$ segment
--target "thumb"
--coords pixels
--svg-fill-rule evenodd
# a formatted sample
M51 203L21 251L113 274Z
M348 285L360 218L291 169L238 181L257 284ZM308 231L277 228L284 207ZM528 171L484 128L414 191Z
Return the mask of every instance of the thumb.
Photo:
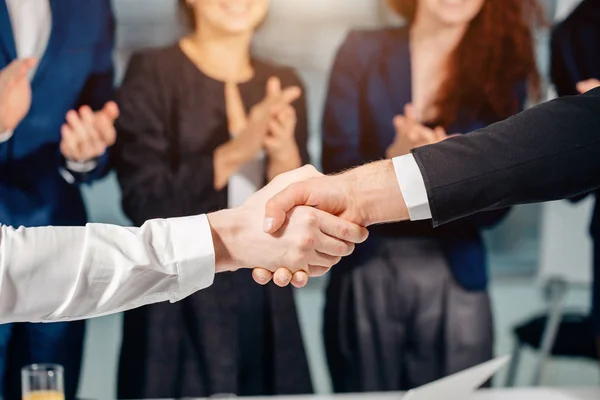
M301 182L299 183L294 183L273 197L266 203L265 208L264 231L268 233L275 233L282 227L286 220L288 212L296 206L301 205L305 205L308 201L310 192L305 182Z
M279 96L281 92L281 82L279 78L275 77L271 77L267 82L266 91L266 97L269 98L273 98Z
M416 115L413 104L411 103L407 103L405 106L404 110L406 118L412 123L416 122Z
M406 122L406 118L403 116L398 116L394 117L393 122L396 132L397 135L401 134L405 130Z
M117 119L119 117L120 111L118 105L113 101L108 101L103 108L104 113L113 121Z
M32 58L27 58L20 60L17 67L18 69L16 73L15 79L21 79L26 78L29 73L34 66L36 65L37 61L36 59Z
M35 65L37 60L33 58L27 58L23 59L16 60L10 63L2 72L5 72L9 83L17 83L21 80L27 77L28 74Z

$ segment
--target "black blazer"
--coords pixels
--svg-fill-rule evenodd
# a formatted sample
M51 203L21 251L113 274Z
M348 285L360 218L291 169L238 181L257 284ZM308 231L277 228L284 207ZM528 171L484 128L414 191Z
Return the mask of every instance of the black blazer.
M440 225L481 211L497 209L509 206L569 198L600 188L600 87L583 95L559 98L523 112L506 120L489 126L471 134L449 139L440 143L415 149L413 153L423 175L429 199L434 225Z
M576 94L576 83L582 80L592 78L600 79L600 0L584 0L567 18L553 29L551 44L551 77L559 96L571 95ZM595 191L595 204L590 227L590 233L594 240L593 282L591 316L595 333L600 336L600 201L600 191ZM585 196L571 199L575 201L579 200Z
M562 22L553 29L551 43L551 75L552 81L559 96L573 95L577 94L576 85L579 81L591 78L600 79L600 0L585 0ZM597 201L590 229L594 237L600 237L600 208ZM580 200L580 196L573 200Z

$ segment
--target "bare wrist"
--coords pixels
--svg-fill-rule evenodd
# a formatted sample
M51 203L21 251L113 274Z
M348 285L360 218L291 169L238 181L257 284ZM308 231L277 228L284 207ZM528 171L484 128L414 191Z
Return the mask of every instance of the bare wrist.
M239 218L237 218L235 210L224 210L208 214L208 220L210 225L215 255L215 269L217 273L237 270L240 266L234 257L235 251L235 239L240 231Z
M288 160L290 157L298 155L299 157L299 149L294 139L276 148L268 149L269 157L276 160Z
M357 205L362 215L363 222L367 226L375 224L401 221L409 219L408 212L398 182L393 165L392 160L385 160L360 167L348 172L351 183L351 196L357 201Z

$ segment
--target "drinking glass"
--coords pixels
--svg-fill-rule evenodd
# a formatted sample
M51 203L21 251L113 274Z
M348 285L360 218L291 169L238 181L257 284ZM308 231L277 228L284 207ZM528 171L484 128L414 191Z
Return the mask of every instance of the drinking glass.
M22 387L22 400L64 400L64 371L62 366L54 364L32 364L21 369Z

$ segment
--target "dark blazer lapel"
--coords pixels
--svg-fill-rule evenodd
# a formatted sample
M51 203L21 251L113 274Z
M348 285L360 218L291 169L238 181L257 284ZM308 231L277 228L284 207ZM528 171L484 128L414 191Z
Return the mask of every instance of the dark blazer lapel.
M402 29L393 32L386 44L382 54L385 54L382 70L383 80L387 83L386 87L391 108L395 115L404 113L404 105L412 101L412 80L408 29Z
M44 74L55 58L60 56L60 51L65 42L71 16L74 14L76 7L72 0L50 0L50 4L52 15L52 27L50 36L46 50L40 61L33 80L33 85Z
M0 0L0 66L8 64L17 57L15 44L9 12L5 0Z

